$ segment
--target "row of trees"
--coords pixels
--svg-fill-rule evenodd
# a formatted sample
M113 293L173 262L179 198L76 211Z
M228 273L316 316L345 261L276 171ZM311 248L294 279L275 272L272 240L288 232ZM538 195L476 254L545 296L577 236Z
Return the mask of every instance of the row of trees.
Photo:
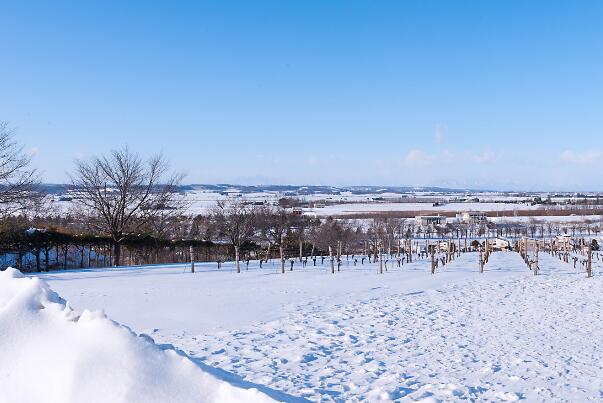
M420 226L408 219L381 217L368 220L318 219L294 214L285 206L251 205L239 199L221 201L207 214L192 217L188 214L186 200L179 190L183 175L171 171L166 160L160 155L145 160L126 147L88 160L77 160L67 190L72 202L72 210L65 214L55 214L52 207L39 189L39 176L31 166L31 159L14 139L14 131L5 123L0 123L0 248L5 261L9 255L14 257L18 266L24 267L23 260L35 262L35 270L73 266L79 267L176 262L195 259L216 260L234 259L240 272L240 261L252 258L266 260L278 255L283 266L285 257L313 256L335 250L335 254L371 254L378 249L391 254L393 249L400 249L400 240L420 237L465 238L546 234L585 230L598 233L600 227L593 222L570 226L534 221L526 224L508 223L451 223L439 226Z

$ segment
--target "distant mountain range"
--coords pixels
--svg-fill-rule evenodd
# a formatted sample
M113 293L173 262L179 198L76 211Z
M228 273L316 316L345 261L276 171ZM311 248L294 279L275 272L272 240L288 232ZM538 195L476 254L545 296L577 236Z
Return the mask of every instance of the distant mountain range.
M289 193L293 195L334 194L349 193L358 195L367 194L380 194L385 193L410 194L420 192L435 194L446 194L457 193L461 194L469 192L480 192L475 190L440 188L442 187L414 187L392 186L326 186L304 185L245 185L223 184L207 185L209 184L192 184L190 185L182 186L183 190L202 190L220 192L236 191L240 193L272 192Z
M389 193L408 194L422 192L436 194L441 194L479 192L483 192L488 190L481 190L457 189L438 187L417 187L395 186L336 186L294 185L248 185L226 184L189 184L180 186L181 191L205 190L219 193L233 191L240 193L273 192L288 193L299 195L322 194L339 194L343 192L349 192L353 194L372 194ZM60 184L42 184L42 190L50 194L63 194L70 185Z
M183 192L199 190L221 193L238 193L242 194L268 192L277 193L294 196L299 196L321 194L332 194L350 193L355 195L393 193L403 195L408 195L420 193L426 193L434 195L442 194L463 194L490 193L524 195L548 194L552 196L556 195L578 195L584 193L588 194L593 192L583 192L579 193L571 192L523 192L499 191L484 189L468 189L428 186L424 187L418 186L337 186L311 185L248 185L226 184L188 184L178 187ZM45 193L59 195L64 194L69 185L63 184L41 184L42 189Z

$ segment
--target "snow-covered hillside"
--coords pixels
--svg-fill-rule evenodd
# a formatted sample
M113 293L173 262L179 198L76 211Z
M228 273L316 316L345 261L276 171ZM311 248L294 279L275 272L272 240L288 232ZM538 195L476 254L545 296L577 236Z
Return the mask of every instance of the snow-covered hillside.
M603 277L599 277L601 262L595 262L595 278L586 279L585 274L545 254L540 254L542 276L533 276L517 253L493 253L483 275L478 273L477 254L467 253L431 275L428 260L419 260L395 269L389 261L387 272L379 276L376 265L359 265L345 260L341 272L331 275L325 266L300 268L297 262L293 272L278 273L278 264L269 264L260 269L253 261L248 271L236 275L229 264L219 270L212 264L199 264L194 275L181 266L94 271L76 271L41 275L76 307L106 308L109 315L139 332L150 333L154 339L180 347L197 362L272 391L280 390L279 400L294 401L296 396L314 401L462 400L485 401L517 400L540 401L579 401L600 399L603 393L602 369L603 355L598 340L603 337Z

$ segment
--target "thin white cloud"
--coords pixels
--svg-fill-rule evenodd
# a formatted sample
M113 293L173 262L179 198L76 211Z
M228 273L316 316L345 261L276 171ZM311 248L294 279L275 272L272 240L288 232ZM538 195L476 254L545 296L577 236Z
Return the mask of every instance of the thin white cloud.
M484 151L471 155L472 160L477 163L483 164L484 163L491 163L497 161L499 158L499 154L495 153L491 151Z
M421 166L423 167L432 165L434 161L434 157L433 156L422 151L421 150L413 149L406 154L404 158L404 163L409 166L415 166L413 167Z
M426 167L439 164L440 163L445 163L452 162L455 158L455 154L448 150L444 150L439 152L433 153L428 153L424 151L416 149L412 149L405 155L403 159L403 163L408 166L415 167Z
M568 163L586 165L591 165L596 163L601 162L603 155L601 151L597 149L580 151L567 150L562 152L560 156L561 160Z
M435 127L435 132L434 137L436 144L442 144L445 140L448 132L448 128L446 125L442 124L436 124Z

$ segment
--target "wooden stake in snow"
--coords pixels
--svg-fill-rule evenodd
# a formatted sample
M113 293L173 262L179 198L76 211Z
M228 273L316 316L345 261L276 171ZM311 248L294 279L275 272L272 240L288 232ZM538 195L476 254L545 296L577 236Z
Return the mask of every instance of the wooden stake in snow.
M280 241L279 248L281 267L281 273L284 274L285 272L285 260L283 246L283 238L281 235Z
M379 273L382 274L383 274L383 269L382 254L381 247L379 247Z
M334 258L332 248L333 247L329 246L330 265L330 269L332 274L334 274Z
M189 248L190 259L191 265L191 273L195 273L195 260L194 249L192 245Z
M432 275L435 274L435 253L432 249L431 256L431 273Z
M484 262L482 256L482 252L480 248L479 255L479 269L480 273L483 273L484 266Z
M587 276L588 278L592 277L592 244L588 246L588 251L587 270Z
M539 256L539 245L537 241L536 240L535 249L535 254L534 267L533 272L534 270L534 275L538 275L539 269L538 254Z

